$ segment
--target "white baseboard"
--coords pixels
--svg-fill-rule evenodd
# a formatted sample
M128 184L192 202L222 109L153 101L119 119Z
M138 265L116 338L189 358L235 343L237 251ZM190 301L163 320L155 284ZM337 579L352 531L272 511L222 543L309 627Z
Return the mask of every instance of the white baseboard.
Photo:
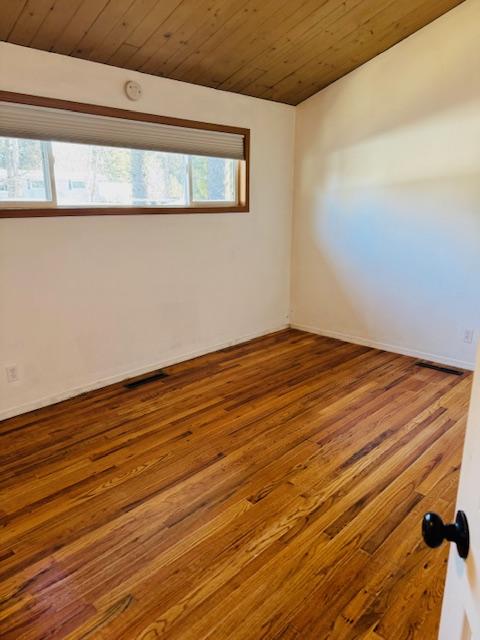
M473 371L476 363L452 358L443 355L430 353L381 342L356 336L349 335L341 332L321 329L312 326L295 323L291 323L291 327L296 329L315 334L340 340L346 342L365 346L416 358L454 367Z
M96 380L90 383L78 386L20 405L11 407L0 411L0 420L6 419L68 399L90 391L159 369L176 364L232 346L243 343L256 338L288 328L290 324L286 323L281 325L220 343L213 344L207 347L178 355L174 357L140 366L133 369L125 370Z
M207 347L178 355L174 357L140 366L133 369L126 370L101 378L89 383L71 388L51 395L0 411L0 420L6 419L68 399L87 392L165 367L189 360L215 351L246 342L253 339L290 327L307 332L348 342L412 357L435 362L446 365L468 370L474 370L475 366L473 362L459 360L441 355L403 347L347 334L341 332L322 329L308 325L297 323L285 324L235 339L211 345Z

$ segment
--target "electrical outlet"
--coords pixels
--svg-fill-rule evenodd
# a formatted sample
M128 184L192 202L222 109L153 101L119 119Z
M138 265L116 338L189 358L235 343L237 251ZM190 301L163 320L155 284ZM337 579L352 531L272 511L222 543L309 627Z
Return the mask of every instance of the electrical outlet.
M10 383L17 382L19 379L19 375L18 368L15 364L11 366L7 366L6 369L6 374L7 382Z
M474 331L470 329L466 329L464 335L464 342L468 344L472 344L473 343L474 335Z

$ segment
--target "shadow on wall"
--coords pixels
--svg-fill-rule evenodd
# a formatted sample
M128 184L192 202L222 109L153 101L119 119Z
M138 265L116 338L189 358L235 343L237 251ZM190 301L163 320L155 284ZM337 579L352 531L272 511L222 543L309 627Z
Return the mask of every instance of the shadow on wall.
M403 82L404 94L395 86L399 79L387 74L388 59L375 63L304 104L297 121L297 171L293 274L293 322L376 342L466 363L474 362L474 348L462 341L466 329L479 327L480 301L478 278L480 267L480 90L476 96L472 84L456 78L452 85L442 78L445 64L436 65L431 87L422 86L415 74ZM386 102L374 104L380 81Z

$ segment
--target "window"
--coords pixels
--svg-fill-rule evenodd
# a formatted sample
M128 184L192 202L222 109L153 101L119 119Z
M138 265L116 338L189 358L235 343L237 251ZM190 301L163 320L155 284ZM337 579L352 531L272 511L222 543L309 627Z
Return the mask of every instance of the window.
M140 212L150 209L154 212L193 212L248 211L248 151L249 131L245 130L147 115L128 112L63 102L59 109L55 100L33 98L34 103L12 103L15 96L0 91L0 217L11 217L18 215L63 215Z
M217 158L193 156L190 160L191 166L192 201L197 202L236 202L237 174L237 163L234 161Z
M9 138L0 138L0 201L3 205L7 203L47 202L51 200L50 182L48 168L48 158L46 144L38 141Z
M77 206L88 207L117 206L152 207L185 207L208 204L215 206L221 204L237 204L237 184L238 160L193 156L162 152L60 142L46 142L2 137L0 141L0 199L3 205L22 206L26 204L59 207Z

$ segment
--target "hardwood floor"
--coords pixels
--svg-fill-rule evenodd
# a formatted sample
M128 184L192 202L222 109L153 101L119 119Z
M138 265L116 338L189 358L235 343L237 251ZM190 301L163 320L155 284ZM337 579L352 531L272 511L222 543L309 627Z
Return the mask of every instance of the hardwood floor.
M449 519L453 514L471 379L418 368L413 359L290 330L167 368L169 377L131 391L118 384L0 424L0 635L3 640L83 639L268 640L396 640L436 638L448 547L433 551L424 546L420 533L421 516L432 509Z

